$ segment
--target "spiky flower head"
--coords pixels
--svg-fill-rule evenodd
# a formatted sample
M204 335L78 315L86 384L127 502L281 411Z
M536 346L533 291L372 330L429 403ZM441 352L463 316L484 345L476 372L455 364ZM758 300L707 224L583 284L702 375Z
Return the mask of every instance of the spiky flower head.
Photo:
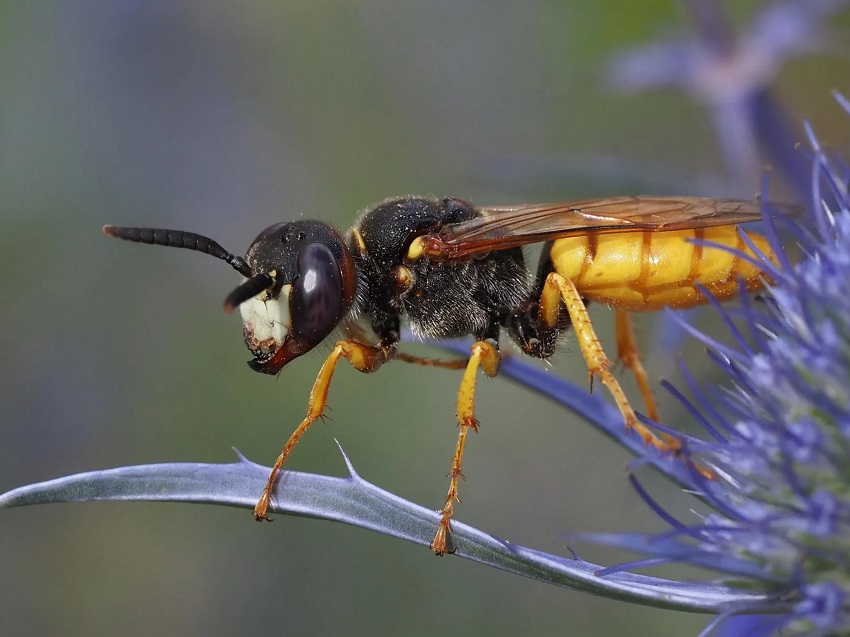
M810 215L795 219L783 218L765 202L765 228L779 259L759 259L770 285L759 301L743 300L742 328L722 309L735 344L731 347L688 328L708 346L710 357L729 378L720 389L703 390L686 374L692 397L684 403L713 439L711 443L691 442L689 449L714 468L715 479L692 475L696 491L709 510L695 523L676 520L634 480L638 492L673 528L655 536L611 535L596 538L653 555L653 561L679 561L714 569L734 578L738 585L778 592L789 601L791 612L762 626L784 634L829 635L850 633L850 201L846 171L824 152L810 128L806 127L812 151L812 197ZM800 258L793 266L779 238L791 236L800 248ZM766 609L736 606L720 617ZM839 104L850 114L850 103L838 95Z

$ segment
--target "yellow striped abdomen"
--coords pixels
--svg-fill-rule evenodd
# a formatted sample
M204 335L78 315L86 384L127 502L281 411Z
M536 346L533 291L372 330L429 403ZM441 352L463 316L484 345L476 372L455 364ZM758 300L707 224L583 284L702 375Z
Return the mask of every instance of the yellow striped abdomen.
M757 290L763 287L761 271L745 259L724 249L692 244L689 240L709 241L754 256L738 235L736 226L718 226L677 231L653 231L621 233L593 233L555 240L551 246L550 257L557 272L573 281L583 298L630 311L655 311L664 307L687 308L706 303L706 298L695 285L701 284L716 298L722 300L737 295L740 281L744 281L747 290ZM750 238L758 249L775 261L775 257L765 237L750 233Z

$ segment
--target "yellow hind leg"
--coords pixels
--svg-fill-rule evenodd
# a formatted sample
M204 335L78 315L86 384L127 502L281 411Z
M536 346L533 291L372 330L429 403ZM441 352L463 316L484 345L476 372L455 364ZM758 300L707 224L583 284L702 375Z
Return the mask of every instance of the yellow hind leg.
M670 442L656 435L638 420L621 386L610 370L611 362L607 357L594 329L585 305L574 283L554 271L547 276L540 301L540 317L543 323L551 328L557 326L558 311L562 299L566 307L581 350L588 368L591 384L594 377L598 377L609 391L622 415L627 429L635 431L645 443L665 452L678 449L679 443L674 439ZM650 397L648 381L644 370L643 376Z
M650 385L647 372L642 364L633 329L630 314L624 310L615 307L615 328L618 356L618 360L634 374L640 392L649 418L657 422L659 421L659 413Z

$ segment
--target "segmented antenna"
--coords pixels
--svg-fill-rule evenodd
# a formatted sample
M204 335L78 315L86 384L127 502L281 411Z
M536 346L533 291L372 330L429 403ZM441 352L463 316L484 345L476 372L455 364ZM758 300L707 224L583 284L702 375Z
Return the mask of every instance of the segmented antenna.
M170 247L183 248L204 253L225 261L241 274L246 277L252 277L253 273L250 267L244 259L229 252L212 239L195 233L176 230L166 229L135 227L128 227L105 225L102 230L106 235L133 242Z
M243 282L242 284L229 294L224 303L224 308L227 313L232 312L235 307L252 298L275 285L275 278L268 273L260 273Z

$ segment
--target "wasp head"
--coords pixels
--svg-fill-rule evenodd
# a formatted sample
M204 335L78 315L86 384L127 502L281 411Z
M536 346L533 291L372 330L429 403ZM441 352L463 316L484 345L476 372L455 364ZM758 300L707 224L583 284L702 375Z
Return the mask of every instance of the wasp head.
M256 371L275 375L291 360L311 350L338 326L351 306L355 286L354 265L342 238L331 228L318 222L297 221L272 225L259 234L250 247L245 259L252 273L225 300L225 309L229 311L238 306L242 317L245 343L255 358L248 365Z
M340 235L326 224L309 221L297 221L272 225L259 234L251 245L244 259L234 255L209 238L193 233L175 230L105 226L103 231L108 235L135 242L196 250L226 261L244 277L243 281L225 300L225 310L229 312L239 306L246 345L254 357L248 365L256 371L275 375L290 361L312 349L337 327L351 307L356 287L356 277L352 258Z

